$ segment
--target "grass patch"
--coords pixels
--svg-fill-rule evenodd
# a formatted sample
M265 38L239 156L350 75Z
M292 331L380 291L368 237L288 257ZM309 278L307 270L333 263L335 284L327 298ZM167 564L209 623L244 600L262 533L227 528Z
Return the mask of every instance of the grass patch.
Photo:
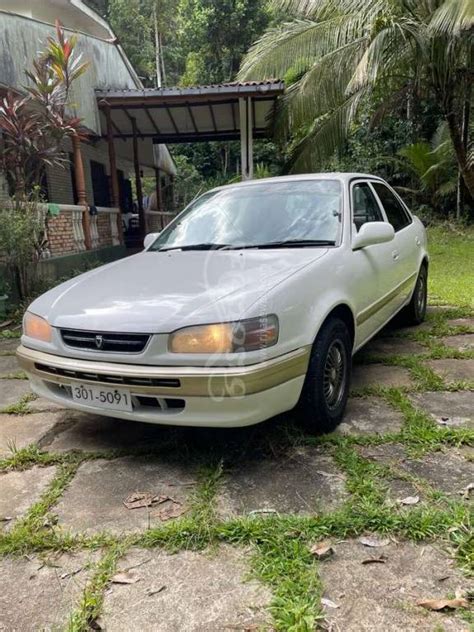
M451 228L447 225L428 228L429 250L431 258L429 276L429 293L431 298L441 303L469 308L473 308L472 281L474 274L474 258L467 256L469 252L474 252L474 228L470 226L459 228Z
M6 414L21 415L26 415L31 413L28 404L38 398L34 393L29 393L25 395L17 402L0 410L0 413Z
M79 606L72 614L66 628L67 632L88 632L92 629L98 629L95 623L101 612L104 598L104 592L108 585L110 580L115 572L118 560L125 552L128 546L126 542L121 543L117 543L109 548L104 554L94 570L92 578L88 583L83 593Z

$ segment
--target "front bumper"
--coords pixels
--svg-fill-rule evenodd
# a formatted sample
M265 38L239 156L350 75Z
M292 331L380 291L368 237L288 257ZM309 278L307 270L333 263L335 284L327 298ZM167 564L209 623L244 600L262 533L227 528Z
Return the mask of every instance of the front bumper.
M279 357L252 365L231 367L161 367L81 360L42 352L20 346L17 351L18 361L29 377L33 390L39 395L69 407L105 415L153 423L164 423L178 425L216 426L233 427L253 424L293 408L299 399L309 361L310 347L305 347ZM109 387L114 386L129 389L133 404L133 412L118 412L72 402L71 387L79 384Z

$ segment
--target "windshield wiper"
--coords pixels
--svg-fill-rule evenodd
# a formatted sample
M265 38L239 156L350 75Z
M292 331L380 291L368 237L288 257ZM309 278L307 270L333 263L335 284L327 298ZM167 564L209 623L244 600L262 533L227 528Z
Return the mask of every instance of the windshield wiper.
M176 250L187 251L199 251L216 250L220 250L229 248L229 246L225 244L205 243L200 243L198 244L192 244L188 245L176 246L164 247L157 250L159 252L167 252Z
M299 239L292 240L284 240L259 244L236 246L232 246L225 248L230 250L251 249L262 249L285 248L299 248L319 246L335 246L336 241L329 240Z

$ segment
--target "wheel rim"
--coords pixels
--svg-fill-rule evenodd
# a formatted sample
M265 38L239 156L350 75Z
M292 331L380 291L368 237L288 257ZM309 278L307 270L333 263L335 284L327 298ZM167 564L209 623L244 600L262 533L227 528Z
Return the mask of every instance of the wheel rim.
M426 306L426 278L423 272L420 275L417 287L416 294L416 305L418 314L421 315L423 314Z
M336 408L343 398L346 380L346 351L343 343L339 340L335 340L331 344L328 350L324 368L323 389L326 405L331 409Z

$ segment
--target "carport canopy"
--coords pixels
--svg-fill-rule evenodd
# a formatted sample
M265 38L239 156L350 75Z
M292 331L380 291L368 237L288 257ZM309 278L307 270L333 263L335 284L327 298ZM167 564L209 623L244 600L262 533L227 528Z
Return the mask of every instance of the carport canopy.
M276 81L234 83L186 88L173 88L96 91L100 115L102 136L110 140L121 139L124 143L147 144L146 140L156 145L210 141L241 140L241 166L243 179L251 179L253 175L253 139L269 137L277 99L284 91L284 82Z

